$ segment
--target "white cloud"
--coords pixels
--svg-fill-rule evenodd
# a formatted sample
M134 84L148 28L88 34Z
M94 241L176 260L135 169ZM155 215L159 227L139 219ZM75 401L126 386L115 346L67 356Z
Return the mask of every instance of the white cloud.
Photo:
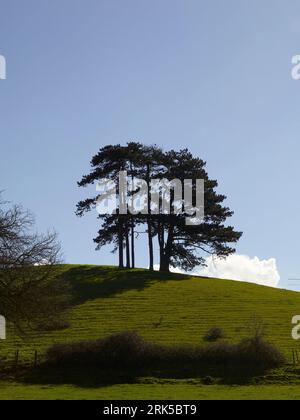
M226 259L220 259L209 257L206 260L207 267L200 268L199 270L193 272L195 275L243 281L273 287L277 287L280 279L280 276L277 268L276 259L272 258L265 260L261 260L257 257L251 258L246 255L233 254ZM174 272L183 272L176 268L171 270Z
M212 257L208 257L206 261L207 266L200 270L199 275L205 276L222 278L243 281L274 287L278 285L280 278L275 258L271 258L266 260L261 260L257 257L251 258L246 255L233 254L224 260L220 259L216 259Z

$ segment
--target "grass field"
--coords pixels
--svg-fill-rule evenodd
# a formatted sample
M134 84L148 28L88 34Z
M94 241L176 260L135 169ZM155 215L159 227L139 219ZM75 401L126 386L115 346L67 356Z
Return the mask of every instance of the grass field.
M0 399L3 400L11 399L16 400L72 400L76 399L83 400L156 400L216 400L280 400L299 400L300 396L300 386L279 385L237 386L197 386L185 383L152 385L150 384L127 384L108 386L100 388L80 388L69 385L56 386L50 385L45 386L28 385L24 386L17 383L0 382Z
M63 331L36 333L26 342L16 338L12 329L8 328L8 340L1 342L1 354L5 354L9 359L13 359L15 350L19 348L21 361L32 363L34 350L37 349L41 360L47 347L55 343L88 339L93 339L116 332L127 330L136 330L146 339L162 343L201 343L208 328L216 326L223 328L227 339L235 342L249 335L253 317L260 318L265 322L267 340L278 346L291 362L291 351L300 347L291 337L291 320L293 316L300 313L300 293L233 281L193 277L176 274L168 274L152 273L146 270L120 270L114 267L94 266L75 266L67 265L61 267L62 274L71 281L74 290L75 302L69 316L70 327ZM168 380L166 384L162 379L154 383L116 384L107 386L84 388L69 384L56 385L0 382L0 398L66 398L110 398L200 398L260 398L298 398L298 388L300 397L300 385L298 385L298 372L294 373L287 380L274 377L274 383L265 385L263 380L256 386L231 386L223 385L203 386L198 383L189 383L188 379Z

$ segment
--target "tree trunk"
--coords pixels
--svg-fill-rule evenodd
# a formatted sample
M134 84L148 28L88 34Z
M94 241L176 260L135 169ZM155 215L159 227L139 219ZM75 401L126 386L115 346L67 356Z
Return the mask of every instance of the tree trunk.
M131 222L131 267L134 268L135 268L135 242L134 233L135 235L134 228L134 220L132 215Z
M162 272L168 272L170 271L170 267L169 262L167 256L163 253L160 263L160 267L159 271Z
M151 201L150 180L150 166L151 165L147 164L147 174L148 194L148 205L147 226L148 239L149 259L149 270L152 271L154 270L154 262L153 241L152 233L151 206Z
M118 236L118 242L119 260L119 268L124 268L123 255L123 226L121 221L119 218Z
M162 224L160 223L159 222L158 231L158 237L160 252L160 271L165 271L165 265L166 267L165 260L164 249L165 245L164 236L164 228Z
M128 222L126 222L126 231L125 235L126 247L126 268L129 269L130 269L130 250L129 233L129 229Z
M152 231L151 220L149 216L148 217L148 222L147 220L148 226L148 238L149 256L149 268L152 272L154 269L154 261L153 244Z
M163 256L160 267L160 271L165 272L170 272L170 254L166 249L163 254Z
M134 230L135 226L134 221L134 217L135 216L131 215L131 267L134 268L135 268L135 239L134 234L135 234ZM133 166L132 162L130 162L131 180L132 184L131 185L131 191L132 195L131 202L133 208L134 200L133 195L134 177L133 170Z
M170 265L174 235L174 229L172 216L171 215L169 216L168 225L169 225L168 230L168 235L165 246L164 243L164 238L163 236L162 250L162 254L160 271L170 272ZM174 192L172 189L170 199L170 207L171 213L173 209L174 211ZM163 227L163 231L164 233L164 229Z
M165 272L169 272L170 270L170 264L172 248L173 240L174 229L172 225L169 228L167 242L166 240L166 244L164 247L164 232L163 234L163 238L161 252L161 258L160 271Z

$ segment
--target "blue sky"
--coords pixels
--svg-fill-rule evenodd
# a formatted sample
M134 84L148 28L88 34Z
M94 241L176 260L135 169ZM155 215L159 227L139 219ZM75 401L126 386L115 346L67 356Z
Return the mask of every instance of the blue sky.
M94 252L92 240L97 228L96 213L80 220L74 214L76 202L94 190L79 190L75 182L89 170L90 157L103 145L136 140L169 148L187 147L206 161L209 175L219 180L219 191L229 196L227 202L235 212L232 223L245 233L238 246L238 253L261 259L276 258L281 278L280 286L289 287L289 278L300 277L299 166L300 142L300 82L291 78L291 57L300 53L300 2L292 0L231 0L227 1L217 0L51 0L0 0L0 51L7 59L7 80L0 82L0 134L1 142L0 189L4 189L6 199L23 204L35 213L39 230L55 227L60 235L67 263L114 263L117 259L107 250ZM141 266L147 264L146 253L141 241L138 258Z

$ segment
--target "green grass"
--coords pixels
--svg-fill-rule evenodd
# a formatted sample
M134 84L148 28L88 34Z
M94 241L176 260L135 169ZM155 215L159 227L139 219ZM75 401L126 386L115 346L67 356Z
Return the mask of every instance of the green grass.
M265 321L267 340L278 346L291 362L291 348L300 348L298 343L291 339L291 320L293 316L300 313L300 293L270 288L247 283L224 280L193 277L176 274L168 274L152 273L146 270L120 270L114 267L92 266L75 266L67 265L61 267L62 274L72 282L75 296L74 305L69 315L70 328L63 331L40 333L36 333L25 342L17 339L10 327L8 331L8 339L1 343L1 353L12 359L16 348L20 350L21 361L33 362L33 350L37 349L41 359L47 347L55 343L88 339L93 339L125 330L136 330L146 339L162 343L201 343L205 334L209 328L217 326L223 329L228 340L236 342L250 334L251 319L255 316ZM167 398L175 393L179 399L190 394L190 398L200 398L205 389L208 397L218 392L221 399L226 395L225 385L223 393L221 386L206 387L184 384L173 384L156 384L116 385L92 390L73 388L74 393L81 398L119 398L136 395L147 399L153 392L153 398ZM1 384L1 395L7 398L16 391L29 398L30 393L44 394L52 398L59 398L58 386L49 386L10 384L5 392ZM240 396L246 391L253 398L253 387L247 389L228 388L228 394ZM68 398L71 385L63 387L62 395ZM286 395L287 385L274 385ZM272 393L266 390L266 397ZM273 385L267 385L269 391ZM187 391L187 387L196 389Z
M220 386L216 385L210 386L196 385L178 381L173 383L151 384L126 384L107 386L100 388L81 388L69 385L24 385L13 382L0 382L0 400L78 400L158 400L216 400L299 400L300 394L300 390L299 386L291 385L269 385L247 386Z

